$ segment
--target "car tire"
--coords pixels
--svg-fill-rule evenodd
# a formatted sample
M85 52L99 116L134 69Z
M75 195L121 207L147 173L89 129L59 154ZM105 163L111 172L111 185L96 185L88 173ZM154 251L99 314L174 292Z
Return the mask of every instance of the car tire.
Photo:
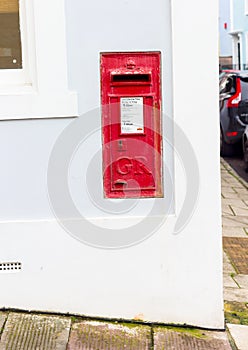
M227 144L224 139L222 130L220 130L220 155L223 157L227 156L228 157L235 155L235 145Z
M248 140L245 140L244 142L243 149L244 153L243 157L244 163L244 168L245 172L248 172Z

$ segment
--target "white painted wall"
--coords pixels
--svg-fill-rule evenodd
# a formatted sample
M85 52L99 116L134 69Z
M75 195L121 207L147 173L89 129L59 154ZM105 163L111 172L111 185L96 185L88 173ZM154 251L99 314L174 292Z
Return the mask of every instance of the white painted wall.
M137 0L122 0L117 3L113 0L84 2L79 0L66 0L66 22L68 73L70 89L78 92L80 118L76 120L65 119L10 121L1 122L0 134L1 154L1 192L0 210L2 219L0 241L0 261L22 261L22 270L16 273L1 273L0 306L50 311L69 312L93 316L133 319L138 315L142 320L194 325L211 328L223 328L222 269L220 190L218 130L218 4L213 0L205 4L190 0L185 4L178 0L173 2L158 0L153 2ZM164 116L163 125L165 139L164 148L165 198L161 200L139 200L135 208L120 216L104 212L90 202L83 176L94 154L101 147L99 113L99 51L128 51L160 50L162 54L162 87ZM73 129L69 139L74 140L81 131L73 127L74 123L83 127L87 111L98 109L95 115L98 129L75 151L68 170L70 193L80 212L101 228L103 236L106 232L104 227L115 227L114 236L118 235L120 227L130 226L130 232L136 221L142 222L148 215L150 209L154 204L158 205L153 217L149 218L147 225L156 220L156 215L164 215L170 189L174 190L175 202L170 209L168 218L151 237L138 244L121 249L101 249L82 243L66 232L56 221L50 207L47 191L47 177L49 157L53 146L63 130L68 134L68 125ZM180 157L166 141L173 138L176 149L183 149L182 136L190 141L195 153L200 177L200 185L197 205L191 219L179 234L172 234L191 179L197 180L197 173L193 173L188 154L182 162ZM48 178L59 183L60 168ZM196 28L202 40L195 43ZM81 224L82 231L86 230L86 224ZM171 120L177 125L173 131ZM65 205L61 194L61 208ZM173 180L172 185L169 180L171 174Z

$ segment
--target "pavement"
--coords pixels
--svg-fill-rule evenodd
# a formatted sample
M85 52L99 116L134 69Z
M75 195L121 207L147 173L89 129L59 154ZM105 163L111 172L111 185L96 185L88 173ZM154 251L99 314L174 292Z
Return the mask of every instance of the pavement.
M181 327L161 326L150 324L145 324L87 319L79 317L12 311L0 311L0 350L141 350L248 350L248 184L238 176L236 172L221 158L223 237L223 271L226 329L225 331L213 331L201 329Z
M223 242L223 280L224 290L225 314L227 331L236 345L236 349L241 350L248 350L248 183L240 178L237 173L233 170L225 160L221 159L222 210Z

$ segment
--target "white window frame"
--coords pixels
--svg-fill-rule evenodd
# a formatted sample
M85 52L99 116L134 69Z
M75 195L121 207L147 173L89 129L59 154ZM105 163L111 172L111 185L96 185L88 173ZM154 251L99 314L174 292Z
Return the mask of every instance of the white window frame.
M78 116L78 108L77 93L68 90L67 63L67 57L64 0L20 0L20 23L22 46L22 53L23 69L0 69L0 120L13 119L17 119L67 117Z
M244 11L245 15L248 15L248 0L244 0L244 6L245 4L244 8L245 7Z

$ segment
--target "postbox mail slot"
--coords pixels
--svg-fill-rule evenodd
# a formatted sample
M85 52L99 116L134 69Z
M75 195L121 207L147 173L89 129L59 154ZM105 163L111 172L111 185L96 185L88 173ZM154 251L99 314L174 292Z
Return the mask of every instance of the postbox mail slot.
M139 83L143 84L146 83L150 84L151 82L151 75L149 74L112 74L111 78L113 84L114 83L122 83L126 84L131 83Z

